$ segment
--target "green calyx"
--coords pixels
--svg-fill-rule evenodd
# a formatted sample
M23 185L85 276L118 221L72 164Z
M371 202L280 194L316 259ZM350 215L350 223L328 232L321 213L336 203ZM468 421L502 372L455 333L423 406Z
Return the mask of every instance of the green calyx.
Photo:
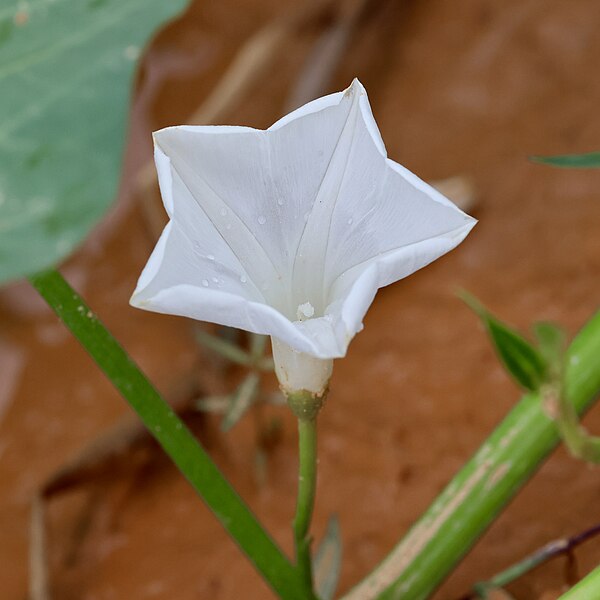
M286 394L288 404L293 412L299 420L306 421L312 421L316 418L324 403L327 395L328 389L326 388L322 393L316 394L307 390L299 390Z

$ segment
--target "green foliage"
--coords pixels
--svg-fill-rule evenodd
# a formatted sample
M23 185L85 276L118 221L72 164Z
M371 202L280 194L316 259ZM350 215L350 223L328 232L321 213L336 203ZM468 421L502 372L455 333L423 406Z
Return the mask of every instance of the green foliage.
M585 154L553 156L552 157L534 156L529 158L534 162L564 168L600 168L600 152L591 152Z
M546 322L539 322L534 324L533 330L538 342L539 350L547 365L554 368L556 370L560 368L559 366L563 359L563 355L565 346L566 338L565 332L558 326L552 323Z
M207 453L184 424L161 397L131 359L75 291L68 284L57 271L46 271L29 278L34 286L63 322L86 349L116 388L137 413L144 424L176 465L269 584L285 600L314 600L314 596L297 569L286 558L218 469Z
M332 600L338 583L341 569L342 557L342 547L341 532L337 516L333 515L329 519L324 537L317 549L313 562L313 568L315 587L318 597L322 600Z
M555 424L544 410L539 393L527 393L438 497L405 537L367 578L344 596L344 600L358 600L370 594L380 600L422 600L429 597L518 491L535 473L560 440ZM567 349L565 359L564 384L571 405L579 416L591 406L600 393L600 310L584 326ZM582 595L573 596L573 600L597 597ZM481 406L486 398L472 400ZM600 570L596 582L600 582Z
M195 334L197 342L209 350L219 355L232 363L264 371L273 371L273 360L268 356L263 356L267 336L252 334L250 340L250 351L246 351L239 346L235 341L231 341L221 336L212 334L202 329L198 328Z
M460 296L476 313L484 323L497 354L509 373L520 386L529 391L536 391L544 381L547 369L547 364L541 352L516 331L503 323L489 312L475 297L463 291Z
M19 3L14 0L0 0L0 178L0 282L21 277L51 266L67 256L105 212L115 195L124 142L132 74L141 49L157 26L178 13L186 5L186 0L35 0Z
M225 432L229 431L232 427L238 423L255 401L259 387L259 383L260 379L258 374L251 372L242 382L233 394L227 411L221 423L221 430Z

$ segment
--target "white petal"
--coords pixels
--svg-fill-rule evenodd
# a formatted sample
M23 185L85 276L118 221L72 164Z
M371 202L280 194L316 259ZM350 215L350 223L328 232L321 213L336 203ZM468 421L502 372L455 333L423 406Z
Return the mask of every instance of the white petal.
M156 311L188 316L274 336L299 351L324 359L343 356L352 337L362 326L362 320L378 288L408 275L459 244L475 222L425 183L388 158L363 87L356 79L346 91L321 98L291 113L265 131L244 127L173 127L155 133L156 161L163 200L171 220L140 278L131 304ZM315 308L314 319L301 307Z

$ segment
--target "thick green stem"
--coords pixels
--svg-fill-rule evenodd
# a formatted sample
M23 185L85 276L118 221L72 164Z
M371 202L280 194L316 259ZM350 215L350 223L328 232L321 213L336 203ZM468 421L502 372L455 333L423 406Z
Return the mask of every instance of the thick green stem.
M368 577L345 596L345 600L368 600L376 597L380 599L424 600L434 591L518 491L533 475L560 440L556 425L544 409L539 394L530 393L525 396L492 434L475 455L451 482L400 543ZM566 356L565 392L579 415L586 410L600 391L600 311L579 332Z
M600 567L597 567L576 585L558 599L560 600L591 600L600 598Z
M316 417L309 419L298 419L299 451L299 470L298 491L296 512L293 524L297 565L303 575L306 582L312 586L312 570L311 545L312 539L309 532L313 512L316 489L317 463L317 432Z
M98 319L58 272L50 270L29 278L31 283L90 354L109 379L136 412L143 423L225 528L279 597L288 600L313 600L315 596L297 568L291 564L225 478L200 444Z

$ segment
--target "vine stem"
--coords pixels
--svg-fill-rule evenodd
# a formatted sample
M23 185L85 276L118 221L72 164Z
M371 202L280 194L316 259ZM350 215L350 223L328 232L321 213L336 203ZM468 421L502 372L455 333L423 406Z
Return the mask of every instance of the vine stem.
M317 429L316 416L312 418L298 418L299 455L299 469L298 490L296 511L293 524L297 566L301 573L306 583L312 587L312 571L311 546L312 538L309 532L314 506L316 491L317 465Z
M576 585L558 599L561 600L588 600L599 597L600 591L600 567L597 567Z

